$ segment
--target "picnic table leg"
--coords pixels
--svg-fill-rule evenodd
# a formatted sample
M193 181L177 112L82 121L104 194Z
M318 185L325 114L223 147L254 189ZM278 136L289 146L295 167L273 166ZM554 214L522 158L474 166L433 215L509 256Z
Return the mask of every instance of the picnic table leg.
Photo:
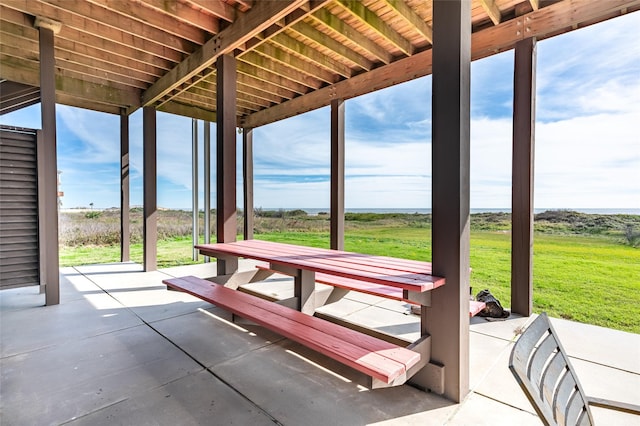
M238 258L234 256L218 256L216 261L217 267L217 275L219 276L224 275L228 275L232 274L238 270Z
M298 270L294 278L294 295L298 301L298 310L306 314L313 315L315 311L315 272L306 270Z
M420 365L415 366L420 370L411 372L411 377L410 382L414 385L425 390L429 390L440 395L444 393L444 366L431 361L431 340L427 325L427 310L431 305L431 292L419 293L409 292L405 290L403 296L406 299L420 303L421 307L420 311L421 321L421 337L412 349L421 353L422 359Z

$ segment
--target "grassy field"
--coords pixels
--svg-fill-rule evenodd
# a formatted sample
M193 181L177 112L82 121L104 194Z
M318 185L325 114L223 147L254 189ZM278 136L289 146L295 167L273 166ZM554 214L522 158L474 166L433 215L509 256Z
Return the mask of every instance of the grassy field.
M640 334L640 250L634 229L640 229L640 217L626 215L608 216L582 215L569 212L558 212L551 215L536 216L536 232L534 242L534 311L545 311L553 316L632 332ZM429 215L384 215L359 214L347 215L345 244L346 250L422 260L431 260L431 219ZM486 288L506 305L510 305L510 218L508 214L472 215L471 250L471 283L474 293ZM76 217L64 216L60 234L75 238L62 241L61 265L72 265L119 261L119 247L112 237L81 237L86 228L92 228L86 235L93 235L98 228L106 236L118 231L106 232L118 214L101 213L90 215L73 213ZM267 240L328 248L329 242L328 221L326 215L313 216L286 214L282 212L258 212L255 238ZM161 237L158 246L158 262L161 267L191 263L190 212L170 212L160 214L159 225ZM132 261L142 262L142 246L138 232L133 230ZM134 212L133 227L139 224L138 212Z

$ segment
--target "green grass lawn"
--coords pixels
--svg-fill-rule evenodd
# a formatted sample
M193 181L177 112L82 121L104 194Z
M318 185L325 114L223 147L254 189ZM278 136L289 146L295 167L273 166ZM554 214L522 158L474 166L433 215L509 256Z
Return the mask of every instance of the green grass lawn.
M534 308L536 312L546 311L552 316L633 332L640 333L640 249L616 243L610 238L578 235L559 236L536 233L534 243ZM474 293L487 288L506 306L510 306L510 235L503 231L473 231L471 235L471 283ZM431 261L431 230L427 227L404 227L372 226L365 228L348 230L345 239L345 248L350 251ZM62 247L61 252L61 266L120 261L119 246L84 247ZM191 238L186 237L158 241L158 267L195 263L191 259ZM325 232L272 232L255 235L257 239L320 247L329 247L329 234ZM131 261L142 262L142 244L133 244L131 248Z

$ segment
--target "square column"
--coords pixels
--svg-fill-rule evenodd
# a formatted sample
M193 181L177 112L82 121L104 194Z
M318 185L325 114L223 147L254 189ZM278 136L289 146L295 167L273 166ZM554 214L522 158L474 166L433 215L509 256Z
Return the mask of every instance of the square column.
M45 290L46 305L55 305L60 303L59 281L58 209L58 192L57 155L56 102L54 42L54 29L61 29L55 23L36 18L36 26L39 31L40 79L41 112L42 132L38 142L38 155L42 154L42 162L38 162L43 166L42 181L38 183L44 187L39 192L43 198L39 205L43 208L37 213L44 216L43 225L40 231L40 244L44 246L40 252L43 257L40 261L44 266L40 269L45 273L40 278Z
M121 245L121 262L128 262L130 259L130 203L129 170L130 166L129 151L130 144L129 137L129 118L126 114L126 110L123 108L120 115L120 160L121 170L120 181L121 185L120 192L120 223Z
M253 239L254 217L254 201L253 190L254 186L253 151L253 128L243 128L243 175L244 207L244 239L246 240Z
M536 38L528 38L517 43L515 49L514 72L513 138L512 181L512 241L511 264L511 311L529 317L533 311L533 208L534 174L535 119L535 82L536 60Z
M157 270L157 162L156 110L152 107L144 107L143 110L143 267L145 271L152 271Z
M432 291L432 306L422 311L422 329L432 336L431 363L441 363L444 367L444 396L459 403L469 392L469 246L470 226L469 222L470 154L470 67L471 45L471 0L433 0L433 39L432 154L432 252L433 274L447 279L445 285Z
M217 78L216 84L217 118L216 133L217 191L217 208L216 212L217 218L217 243L236 242L237 235L236 178L237 174L236 165L236 59L231 55L222 55L216 60ZM237 258L226 260L218 259L217 264L218 275L225 275L237 271Z
M345 102L341 99L335 99L331 101L331 185L330 218L330 248L336 250L344 250L344 217L345 211L344 202L345 196L344 192L345 174Z

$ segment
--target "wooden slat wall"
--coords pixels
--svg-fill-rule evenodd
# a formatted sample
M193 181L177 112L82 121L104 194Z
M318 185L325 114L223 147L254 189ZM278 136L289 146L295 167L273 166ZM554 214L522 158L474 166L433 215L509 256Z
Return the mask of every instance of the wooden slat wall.
M30 130L1 128L0 133L0 289L33 285L39 285L38 211L37 176L36 132Z

